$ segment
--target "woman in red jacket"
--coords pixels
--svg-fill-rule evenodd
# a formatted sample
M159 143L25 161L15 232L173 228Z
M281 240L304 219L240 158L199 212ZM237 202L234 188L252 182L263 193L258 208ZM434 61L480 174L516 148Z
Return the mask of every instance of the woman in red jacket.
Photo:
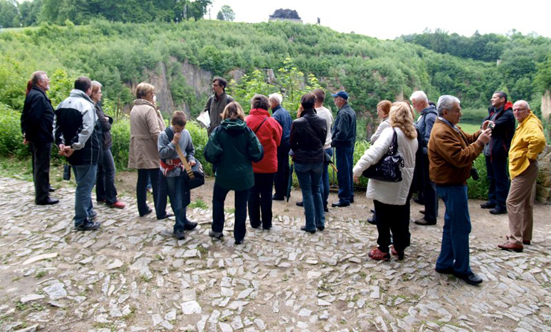
M263 95L255 95L251 101L251 109L250 113L245 119L247 125L257 136L264 149L264 156L262 160L258 162L253 162L253 167L255 183L250 192L248 201L249 209L249 217L252 227L256 229L260 226L261 222L260 216L262 213L262 223L263 229L269 230L272 226L272 191L273 179L278 167L277 158L277 148L280 144L282 133L282 129L278 122L270 116L268 110L270 106L268 98Z

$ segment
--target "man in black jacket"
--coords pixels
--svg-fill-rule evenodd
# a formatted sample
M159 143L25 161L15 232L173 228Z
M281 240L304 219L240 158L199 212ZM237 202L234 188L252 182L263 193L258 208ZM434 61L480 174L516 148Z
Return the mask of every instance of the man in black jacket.
M50 186L49 180L50 158L53 139L53 131L54 111L50 101L46 94L49 89L49 79L46 73L42 71L37 71L32 74L31 81L32 85L27 93L21 118L21 126L23 137L23 143L29 145L32 152L33 178L35 189L35 203L39 205L45 205L56 204L60 201L49 196L50 191L54 191Z
M56 108L55 129L55 140L60 150L59 154L66 157L68 161L72 166L77 184L75 195L75 215L74 219L75 229L83 231L99 229L100 224L93 221L97 214L93 209L91 193L96 180L97 167L100 151L99 125L93 102L90 98L92 91L91 80L87 77L79 77L75 82L74 87L69 96Z
M493 126L491 139L484 149L484 154L486 158L487 175L490 182L489 193L489 200L480 206L485 209L491 209L489 213L496 214L503 214L507 213L506 206L506 201L510 184L507 167L507 159L510 146L515 130L515 120L512 108L512 103L507 101L507 94L496 90L491 99L492 106L488 109L488 115L483 122L488 120L493 122Z

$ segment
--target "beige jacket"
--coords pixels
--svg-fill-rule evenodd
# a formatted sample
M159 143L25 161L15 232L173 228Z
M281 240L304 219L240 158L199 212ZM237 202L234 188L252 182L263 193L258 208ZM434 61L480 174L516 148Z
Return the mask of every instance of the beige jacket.
M157 142L160 132L165 130L165 124L160 112L154 104L144 99L136 99L130 114L130 124L131 132L129 158L128 167L136 169L158 169L160 160L157 148Z

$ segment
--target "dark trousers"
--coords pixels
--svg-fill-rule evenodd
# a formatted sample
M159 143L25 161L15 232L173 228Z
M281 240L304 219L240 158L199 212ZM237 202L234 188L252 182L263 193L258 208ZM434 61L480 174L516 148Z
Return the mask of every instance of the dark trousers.
M98 163L98 167L96 183L96 198L98 202L105 201L107 205L111 205L117 202L117 191L114 183L115 179L115 173L116 171L113 157L110 148L106 149L102 149L100 155Z
M272 186L275 173L254 173L255 185L250 189L248 203L249 217L252 228L258 228L262 222L263 229L270 229L272 226Z
M410 245L409 218L410 203L407 199L405 205L390 205L374 200L375 208L377 219L378 239L377 241L379 249L383 252L388 253L391 242L391 231L392 233L393 243L394 247L397 252L402 252Z
M330 190L329 175L329 170L328 172L329 165L328 163L324 163L322 176L320 186L321 191L322 195L322 200L325 207L327 207L328 203L328 199ZM331 157L333 156L333 152L332 148L327 148L329 149L325 149L325 153L326 153Z
M489 195L489 203L496 204L496 208L501 209L506 209L506 201L510 186L510 181L508 176L507 163L507 158L497 158L494 156L486 156L485 161L486 159L487 176L490 183L488 197Z
M235 211L234 234L235 241L240 241L244 239L246 232L246 224L245 224L247 212L247 202L249 195L249 189L241 191L235 191ZM222 232L224 227L225 218L224 217L224 202L227 195L230 190L219 186L215 182L213 192L213 219L212 230L215 232Z
M283 140L277 150L278 168L274 178L274 183L275 191L274 196L278 198L282 198L287 196L287 190L289 178L289 157L290 145L289 141L285 142Z
M336 148L336 160L338 172L337 173L338 184L339 186L338 193L339 201L342 203L349 203L353 198L353 175L352 171L353 165L353 160L354 146L340 146Z
M429 164L428 155L423 154L422 161L422 169L423 173L422 182L422 187L423 197L425 208L425 215L424 219L429 222L433 222L436 223L438 214L438 197L436 191L435 184L430 181L429 172Z
M50 186L49 177L50 163L52 143L41 144L29 143L32 154L33 179L35 190L35 203L40 203L46 201L49 197L49 190Z
M140 216L143 216L149 209L146 202L147 192L147 185L150 179L152 185L153 195L156 213L158 219L162 219L166 217L167 191L166 178L161 174L160 169L157 168L153 169L138 169L138 176L136 190L138 210Z
M165 177L167 185L168 193L170 200L171 206L175 216L175 224L173 228L174 232L180 231L184 231L184 227L188 222L186 214L186 208L190 202L190 191L187 186L184 179L184 174L176 177Z

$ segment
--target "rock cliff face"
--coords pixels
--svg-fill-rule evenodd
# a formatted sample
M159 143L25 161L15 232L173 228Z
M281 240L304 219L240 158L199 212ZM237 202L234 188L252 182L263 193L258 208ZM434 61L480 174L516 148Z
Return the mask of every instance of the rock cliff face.
M160 62L155 70L147 70L144 74L144 81L154 85L158 105L165 118L169 117L176 110L183 110L189 118L190 114L189 102L184 102L184 105L174 103L169 81L167 77L167 72L165 64ZM182 65L182 73L186 81L186 85L192 89L197 98L211 93L211 81L213 76L211 72L194 65L184 62ZM129 113L133 105L131 102L123 107L124 113ZM129 86L134 94L138 83ZM170 61L178 61L174 58L171 58Z
M545 93L542 97L541 111L542 115L542 120L547 120L547 121L551 120L551 91L547 89Z

